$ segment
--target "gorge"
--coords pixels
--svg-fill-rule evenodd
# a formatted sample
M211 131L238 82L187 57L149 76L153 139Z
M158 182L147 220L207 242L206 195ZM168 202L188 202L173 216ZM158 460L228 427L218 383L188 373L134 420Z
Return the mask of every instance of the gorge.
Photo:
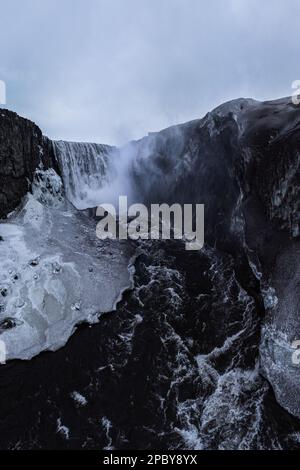
M129 448L208 449L283 449L300 447L300 368L292 362L293 343L300 336L300 244L300 110L289 97L262 103L251 99L237 99L219 106L203 118L157 132L119 148L98 144L58 142L47 139L35 124L5 109L0 110L0 337L7 349L7 363L0 366L0 447L5 448L88 448L125 449ZM182 240L98 240L96 234L95 208L104 201L115 205L120 195L127 195L129 203L158 204L205 204L205 245L201 251L186 251ZM79 394L86 401L84 406L74 399Z

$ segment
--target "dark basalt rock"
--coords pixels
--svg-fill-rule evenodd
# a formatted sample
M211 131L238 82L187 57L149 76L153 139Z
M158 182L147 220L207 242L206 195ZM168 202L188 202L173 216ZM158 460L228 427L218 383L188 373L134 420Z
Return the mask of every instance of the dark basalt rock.
M54 156L51 141L43 136L41 130L32 122L19 116L15 113L5 109L0 109L0 218L4 217L10 212L16 208L30 187L35 170L41 162L45 168L54 167Z
M11 329L14 328L20 324L20 322L13 318L8 317L1 321L0 322L0 334L5 330Z
M300 324L299 314L300 296L299 287L300 269L300 107L293 104L291 98L267 102L239 99L222 105L211 112L204 119L173 127L147 137L133 144L138 163L133 165L132 172L136 193L146 202L205 203L205 239L208 244L234 257L234 271L240 284L256 302L257 314L262 320L262 335L260 351L261 371L273 386L278 402L294 415L300 417L300 377L296 366L292 361L292 343L299 338Z
M300 235L300 139L300 107L295 106L290 97L275 101L259 102L254 100L238 99L222 105L206 115L203 119L172 127L146 137L130 144L137 157L132 169L132 173L136 194L147 203L171 202L190 203L206 203L206 234L214 241L224 242L224 235L231 231L230 239L233 234L231 217L240 197L243 199L241 207L250 199L255 200L256 210L261 212L266 223L272 221L274 230L287 230L293 238Z

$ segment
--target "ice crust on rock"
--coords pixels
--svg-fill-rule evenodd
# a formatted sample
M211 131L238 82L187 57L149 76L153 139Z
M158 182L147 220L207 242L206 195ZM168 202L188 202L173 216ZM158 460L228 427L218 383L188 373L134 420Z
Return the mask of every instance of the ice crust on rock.
M85 213L76 211L66 201L63 207L58 208L41 204L32 194L28 194L23 201L23 206L6 221L0 223L0 324L7 324L7 318L13 327L0 329L0 338L6 345L7 359L29 359L43 351L48 350L54 351L63 346L74 331L77 324L84 321L96 322L101 313L114 310L124 291L131 286L132 269L129 269L131 254L129 248L117 241L101 241L96 238L96 222Z

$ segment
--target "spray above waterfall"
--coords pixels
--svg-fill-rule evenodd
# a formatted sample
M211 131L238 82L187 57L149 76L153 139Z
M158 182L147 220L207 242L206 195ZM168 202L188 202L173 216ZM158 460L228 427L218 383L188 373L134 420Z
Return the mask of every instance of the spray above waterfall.
M188 161L181 158L184 145L183 131L177 127L172 127L158 133L153 133L137 141L133 141L120 148L105 145L90 143L81 143L58 141L53 142L55 156L62 176L67 199L79 210L96 207L105 203L118 205L119 196L126 195L130 204L139 203L150 203L153 195L160 194L160 199L154 202L166 203L169 195L182 171L182 164L186 172L190 170ZM156 190L159 185L160 191Z
M124 194L130 196L132 192L132 185L130 180L131 168L131 164L135 155L132 144L120 149L105 145L90 143L80 143L60 141L53 142L56 159L61 171L66 195L67 199L79 210L96 207L105 202L106 203L116 204L118 200L119 195Z

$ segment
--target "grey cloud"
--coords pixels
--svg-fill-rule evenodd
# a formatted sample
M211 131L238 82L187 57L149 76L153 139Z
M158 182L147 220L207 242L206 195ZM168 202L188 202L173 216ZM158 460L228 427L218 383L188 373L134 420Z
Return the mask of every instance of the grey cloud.
M298 34L296 21L300 12L300 2L296 0L226 0L25 0L0 0L1 27L0 32L0 79L7 82L7 107L37 122L50 138L115 143L120 143L178 122L200 117L213 107L226 100L241 96L268 99L291 94L291 81L300 78L298 54Z

